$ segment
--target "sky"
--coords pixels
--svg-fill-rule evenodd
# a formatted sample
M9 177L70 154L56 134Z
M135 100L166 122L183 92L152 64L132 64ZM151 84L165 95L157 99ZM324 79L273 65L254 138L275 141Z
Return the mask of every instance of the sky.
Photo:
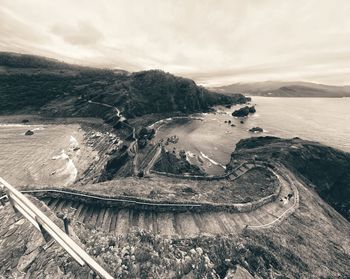
M67 62L92 66L122 69L132 71L159 69L194 79L199 84L207 86L217 86L240 82L255 82L268 80L291 81L296 80L339 85L350 84L350 0L342 0L173 0L61 0L57 1L43 0L0 0L0 51L9 51L47 56Z

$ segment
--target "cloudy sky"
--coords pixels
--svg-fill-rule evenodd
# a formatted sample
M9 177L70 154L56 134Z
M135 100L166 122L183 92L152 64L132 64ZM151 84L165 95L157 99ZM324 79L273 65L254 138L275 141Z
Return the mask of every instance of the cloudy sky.
M118 68L133 71L156 68L192 78L198 83L211 86L240 82L249 82L269 80L301 80L332 84L350 84L350 0L344 0L191 0L60 0L56 1L44 0L0 0L0 50L44 55L68 62L88 65Z

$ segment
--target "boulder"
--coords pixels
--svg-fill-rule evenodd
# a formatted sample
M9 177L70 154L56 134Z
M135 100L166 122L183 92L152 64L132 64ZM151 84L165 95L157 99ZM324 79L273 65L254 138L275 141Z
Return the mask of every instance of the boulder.
M256 111L255 106L251 106L250 108L249 106L249 113L255 113Z
M235 110L232 114L232 116L237 117L245 117L249 115L249 110L251 109L247 106L245 106L237 110Z
M256 111L255 106L250 106L252 107L246 106L245 106L237 110L235 110L232 114L232 116L237 117L245 117L249 115L251 113L255 113Z
M249 132L258 133L263 132L263 129L259 127L254 127L250 129L249 128Z
M34 134L35 133L31 130L27 130L25 133L26 136L30 136Z

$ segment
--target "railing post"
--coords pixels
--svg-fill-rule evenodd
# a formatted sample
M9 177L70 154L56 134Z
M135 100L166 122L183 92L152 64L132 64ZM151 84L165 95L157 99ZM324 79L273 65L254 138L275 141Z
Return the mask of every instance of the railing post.
M69 234L69 220L66 214L63 218L64 226L65 231L68 236Z
M19 212L15 206L15 204L11 196L10 192L6 190L6 193L9 201L15 214L14 218L16 222L17 220L18 222L19 216Z
M53 238L50 235L44 228L41 224L40 220L36 217L35 218L35 219L37 223L38 224L43 237L46 243L47 243Z

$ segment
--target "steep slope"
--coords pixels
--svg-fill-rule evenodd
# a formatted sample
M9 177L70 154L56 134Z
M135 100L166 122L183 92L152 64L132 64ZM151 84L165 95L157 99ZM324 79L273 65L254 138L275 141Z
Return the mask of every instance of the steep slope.
M191 220L189 212L183 212L183 221L175 216L177 212L167 213L135 210L132 214L121 208L113 222L106 228L106 218L116 210L109 208L102 214L98 206L94 205L90 208L81 205L77 211L71 207L77 201L55 201L58 205L45 210L46 214L56 221L55 213L66 212L70 218L70 231L79 238L82 247L95 258L112 274L118 278L243 278L234 275L237 269L250 278L347 278L350 274L350 224L338 213L326 203L311 189L285 169L298 191L300 198L299 205L291 215L267 228L244 228L247 216L242 216L242 229L234 229L230 235L214 235L210 234L192 237L184 235L173 238L164 237L156 230L171 230L178 226L188 229ZM43 278L57 274L57 278L87 278L86 271L79 267L55 243L46 250L45 243L29 224L28 221L22 219L16 222L12 207L8 202L0 211L0 216L3 221L0 225L0 263L1 261L0 274L10 278L19 278L19 274L27 278ZM208 211L212 218L202 219L198 213L195 224L200 220L205 228L224 231L230 223L229 219L222 218L226 213L215 213ZM161 222L164 215L173 216L174 222L167 223ZM153 228L153 233L145 227Z
M285 97L350 97L350 86L333 86L321 84L317 84L308 82L287 82L269 81L264 82L248 83L238 83L220 87L214 88L212 89L221 93L230 95L232 93L241 93L256 96Z
M207 110L212 106L218 104L230 104L246 102L245 96L238 94L231 96L226 96L211 92L197 85L191 80L179 77L157 70L130 73L121 71L83 67L61 63L55 60L35 56L6 53L0 53L0 114L19 113L39 113L49 116L85 116L100 117L106 120L116 117L115 106L128 118L152 113L175 112L188 113ZM101 105L106 104L110 106Z
M258 137L240 141L237 145L234 153L232 153L230 167L234 166L235 162L247 158L253 158L270 162L278 162L286 166L313 186L318 194L346 218L350 221L350 154L315 142L305 141L298 138L288 139L283 139L272 137Z

